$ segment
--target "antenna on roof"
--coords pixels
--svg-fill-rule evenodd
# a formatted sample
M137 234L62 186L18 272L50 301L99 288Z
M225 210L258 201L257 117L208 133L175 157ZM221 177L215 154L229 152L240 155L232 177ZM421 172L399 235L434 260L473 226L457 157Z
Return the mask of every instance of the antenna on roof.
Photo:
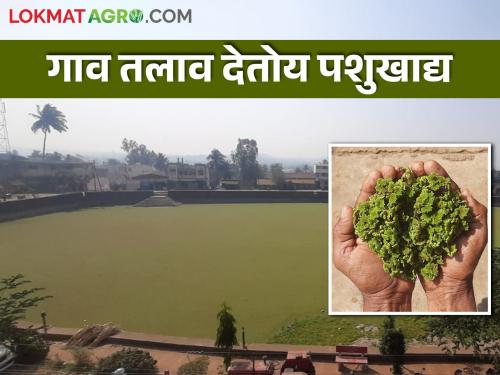
M7 128L6 117L6 109L5 104L0 98L0 154L8 154L11 152L10 145Z

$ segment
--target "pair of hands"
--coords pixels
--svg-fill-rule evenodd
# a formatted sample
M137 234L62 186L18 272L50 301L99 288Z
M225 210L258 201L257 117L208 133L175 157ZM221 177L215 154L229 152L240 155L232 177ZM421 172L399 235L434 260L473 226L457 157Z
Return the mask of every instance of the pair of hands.
M354 232L353 215L353 207L343 206L340 216L333 228L333 259L335 267L347 276L358 288L363 296L363 311L411 311L411 298L415 285L415 281L393 278L383 270L383 263L377 254L369 248L367 244L357 237ZM487 242L487 208L476 200L466 188L460 191L471 210L472 219L469 231L463 234L457 241L457 253L452 257L446 257L437 278L431 281L418 277L426 294L429 311L476 311L476 306L472 282L473 274ZM374 194L377 180L381 178L394 179L401 177L401 171L393 166L384 166L379 170L372 171L363 182L356 204L366 201ZM433 174L449 177L445 169L436 161L414 162L410 167L416 176ZM458 186L452 181L454 188L458 191Z

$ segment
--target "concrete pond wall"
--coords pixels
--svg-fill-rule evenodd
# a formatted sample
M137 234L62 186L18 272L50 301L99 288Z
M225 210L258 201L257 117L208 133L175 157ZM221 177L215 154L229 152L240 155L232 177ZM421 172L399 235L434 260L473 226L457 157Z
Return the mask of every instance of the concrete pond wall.
M153 195L154 191L120 191L116 192L85 192L69 193L37 198L0 202L0 222L62 211L74 210L84 208L123 205L134 205ZM170 190L167 195L174 200L184 204L227 203L327 203L328 195L326 191L240 191L194 190Z
M291 190L169 190L167 195L171 198L181 203L274 203L328 203L328 191L317 191L305 190L301 191Z
M147 198L154 193L150 191L128 191L126 192L87 192L69 193L43 197L4 202L0 203L0 222L50 213L84 208L121 205L131 205L139 202Z

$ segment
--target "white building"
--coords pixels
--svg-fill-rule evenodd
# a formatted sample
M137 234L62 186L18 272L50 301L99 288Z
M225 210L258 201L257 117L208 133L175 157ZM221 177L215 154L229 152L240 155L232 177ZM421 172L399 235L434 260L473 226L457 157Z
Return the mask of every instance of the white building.
M209 173L207 165L199 163L195 164L190 164L184 163L182 159L175 163L168 163L164 171L160 171L151 166L138 163L126 166L126 190L154 190L177 189L209 189Z
M324 161L320 163L314 164L313 168L315 177L320 189L324 190L328 189L328 178L329 166L326 160L324 160Z
M136 164L127 165L126 168L127 179L126 184L126 190L162 190L166 189L167 185L167 178L164 172L158 170L152 166L139 163L134 163Z
M209 173L207 165L202 163L190 164L184 163L182 159L175 163L168 163L166 169L167 173L168 189L209 189Z

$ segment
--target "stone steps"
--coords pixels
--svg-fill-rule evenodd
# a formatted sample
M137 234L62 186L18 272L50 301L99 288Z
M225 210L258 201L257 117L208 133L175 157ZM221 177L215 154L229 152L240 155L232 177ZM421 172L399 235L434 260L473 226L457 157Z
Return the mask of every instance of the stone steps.
M156 193L155 194L134 205L136 207L176 207L182 204L170 198L166 192Z

